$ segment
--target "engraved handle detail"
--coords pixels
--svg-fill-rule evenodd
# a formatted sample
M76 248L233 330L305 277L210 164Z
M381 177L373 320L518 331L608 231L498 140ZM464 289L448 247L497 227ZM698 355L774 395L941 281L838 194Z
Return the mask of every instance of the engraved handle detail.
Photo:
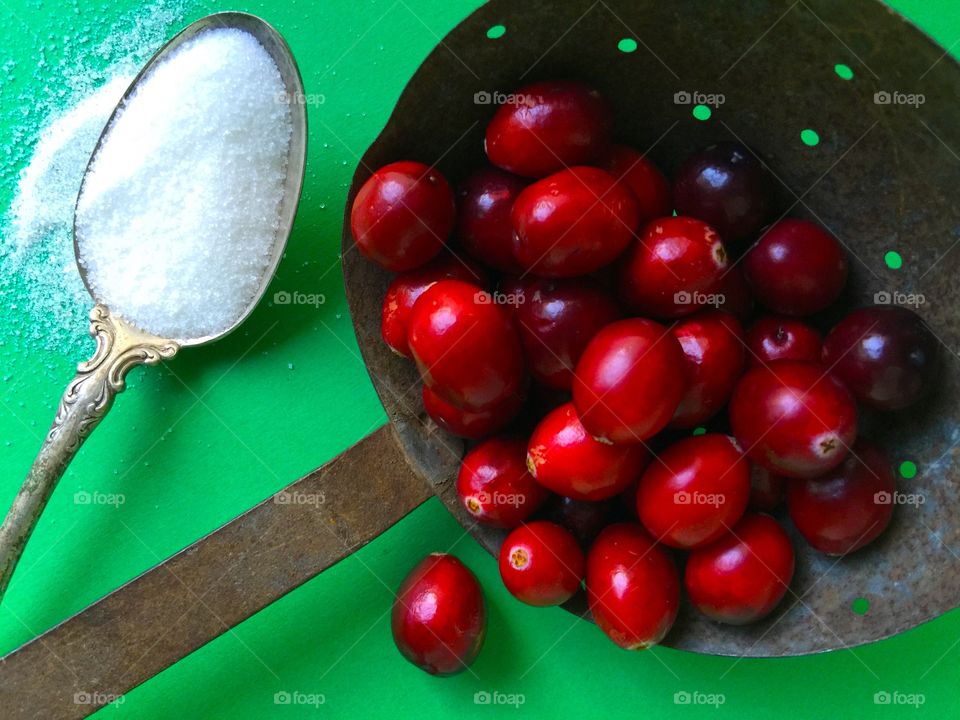
M68 385L62 397L53 423L26 479L0 529L0 599L4 593L25 545L56 485L80 446L110 409L116 394L124 390L127 372L138 365L152 365L173 357L179 349L178 343L144 333L110 312L107 307L97 304L90 313L90 333L98 345L91 359L78 365L76 376Z

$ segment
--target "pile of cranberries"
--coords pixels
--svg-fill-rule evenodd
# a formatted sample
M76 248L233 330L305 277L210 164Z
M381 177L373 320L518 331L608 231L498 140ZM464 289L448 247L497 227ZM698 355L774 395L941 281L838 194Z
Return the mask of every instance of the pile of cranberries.
M813 548L832 555L846 555L873 541L890 523L895 482L888 456L858 434L858 403L871 411L899 410L919 401L935 379L939 343L919 315L902 307L876 306L855 310L823 335L821 313L840 298L848 275L848 260L838 240L823 227L803 219L776 219L770 177L754 153L737 143L717 143L685 160L672 184L648 158L630 147L612 144L612 108L596 90L577 81L539 82L517 90L517 103L500 106L485 131L487 165L464 177L456 192L436 168L413 161L394 162L374 172L357 193L351 213L352 236L363 255L396 274L383 303L382 336L393 351L415 362L423 381L424 410L441 429L473 441L456 480L462 506L476 522L508 530L498 562L505 587L519 600L538 607L562 604L583 588L597 625L621 648L646 648L662 640L675 622L681 595L713 621L735 624L754 622L771 613L786 594L794 572L794 546L775 514L785 501L791 523ZM477 579L452 555L432 555L416 567L399 591L392 619L395 639L404 655L427 672L446 674L463 669L478 653L484 634L484 601Z

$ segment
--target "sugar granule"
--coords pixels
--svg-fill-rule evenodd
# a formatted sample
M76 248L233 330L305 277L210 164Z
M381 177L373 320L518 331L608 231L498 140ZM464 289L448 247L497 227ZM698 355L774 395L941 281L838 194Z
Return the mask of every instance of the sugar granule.
M208 29L190 40L150 71L116 115L90 168L77 205L76 232L83 269L95 297L139 327L162 337L194 339L216 334L230 327L242 314L256 294L276 241L292 126L290 108L279 71L265 50L250 33L235 29Z

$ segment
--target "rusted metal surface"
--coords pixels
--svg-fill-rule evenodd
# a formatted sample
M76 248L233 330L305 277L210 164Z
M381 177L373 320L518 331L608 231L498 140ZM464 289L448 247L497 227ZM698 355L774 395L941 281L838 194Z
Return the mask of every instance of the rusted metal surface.
M369 542L428 498L431 493L406 463L390 426L385 426L331 461L73 617L0 660L0 714L5 718L80 718L156 674Z

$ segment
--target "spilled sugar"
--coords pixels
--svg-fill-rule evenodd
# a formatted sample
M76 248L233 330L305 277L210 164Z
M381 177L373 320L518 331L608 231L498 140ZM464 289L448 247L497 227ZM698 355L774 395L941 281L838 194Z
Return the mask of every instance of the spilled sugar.
M150 333L177 339L196 339L220 333L236 323L255 296L273 253L292 129L291 115L280 73L268 54L251 34L235 29L210 29L184 44L149 73L116 115L89 170L77 205L76 232L82 265L94 295L119 314Z

